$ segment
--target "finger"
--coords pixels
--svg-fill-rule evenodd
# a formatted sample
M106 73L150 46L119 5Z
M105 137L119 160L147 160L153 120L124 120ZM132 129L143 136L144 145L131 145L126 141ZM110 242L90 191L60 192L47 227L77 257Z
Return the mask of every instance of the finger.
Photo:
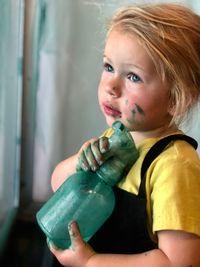
M99 144L99 140L97 140L92 143L91 144L91 149L94 156L99 166L102 165L103 161L103 156L101 152L100 151Z
M76 167L76 171L87 171L91 170L91 169L86 157L85 156L85 152L84 152L90 144L96 140L97 140L97 138L93 138L89 140L84 143L78 153L78 163Z
M102 137L100 137L99 142L99 149L102 154L107 152L109 149L109 145L108 138L104 136Z
M81 236L80 231L78 225L74 220L73 222L69 223L68 228L71 241L71 244L70 249L74 250L84 242Z
M93 153L92 149L91 144L85 149L84 150L85 158L86 158L89 165L92 170L95 171L99 168L99 165L96 159L94 154Z
M47 239L47 244L50 250L53 254L57 254L60 252L58 251L62 251L57 247L56 247L52 241L48 238Z
M85 171L89 171L91 169L86 157L85 154L84 150L82 150L78 159L78 166L76 168L77 171L81 170Z

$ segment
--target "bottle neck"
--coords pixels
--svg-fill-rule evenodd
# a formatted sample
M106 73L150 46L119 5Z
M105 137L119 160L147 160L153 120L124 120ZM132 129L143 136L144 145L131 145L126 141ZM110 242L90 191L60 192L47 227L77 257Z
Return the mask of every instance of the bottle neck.
M120 181L123 176L125 165L124 167L124 163L119 160L119 159L112 157L103 164L96 172L96 173L99 177L101 179L107 184L110 186L114 186L115 185Z

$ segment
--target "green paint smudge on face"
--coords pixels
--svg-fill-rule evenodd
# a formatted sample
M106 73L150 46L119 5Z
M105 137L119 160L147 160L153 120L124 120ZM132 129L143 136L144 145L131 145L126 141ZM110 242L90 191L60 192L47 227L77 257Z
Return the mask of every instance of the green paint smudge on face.
M131 118L127 118L128 123L132 124L135 123L136 123L135 114L136 116L136 110L134 109L132 110L131 111L132 115Z
M135 106L138 112L139 113L144 116L145 116L145 112L144 111L139 105L135 104Z
M134 109L130 111L132 112L132 113L135 117L136 111L135 109Z
M132 114L130 118L127 118L127 122L130 124L135 124L140 125L140 124L138 121L137 123L136 116L137 113L143 116L145 116L145 112L144 111L139 105L135 103L135 109L134 107L131 111L131 115ZM128 100L125 101L128 103Z

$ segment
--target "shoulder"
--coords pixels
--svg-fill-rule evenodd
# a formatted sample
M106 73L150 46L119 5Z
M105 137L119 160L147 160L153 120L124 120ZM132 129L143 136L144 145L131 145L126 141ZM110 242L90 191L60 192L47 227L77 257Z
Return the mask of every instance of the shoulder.
M184 140L180 140L178 139L170 142L165 148L162 153L159 154L152 162L151 166L150 167L152 173L152 169L161 168L171 167L175 168L175 166L184 165L189 167L191 164L191 166L195 165L200 166L200 159L198 154L194 147L188 142ZM159 141L162 139L158 140Z
M147 172L147 176L150 176L152 186L165 182L165 183L174 185L174 183L181 182L183 185L184 181L187 185L189 179L191 183L196 181L200 185L200 159L198 154L194 148L190 144L185 141L181 140L176 140L171 143L152 163L149 168Z

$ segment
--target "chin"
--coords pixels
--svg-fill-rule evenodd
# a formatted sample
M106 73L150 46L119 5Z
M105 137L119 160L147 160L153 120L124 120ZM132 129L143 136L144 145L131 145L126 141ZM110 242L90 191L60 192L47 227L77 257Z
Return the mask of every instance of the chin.
M110 127L111 128L113 123L118 120L119 120L121 119L111 117L107 117L106 115L106 122L109 128Z

